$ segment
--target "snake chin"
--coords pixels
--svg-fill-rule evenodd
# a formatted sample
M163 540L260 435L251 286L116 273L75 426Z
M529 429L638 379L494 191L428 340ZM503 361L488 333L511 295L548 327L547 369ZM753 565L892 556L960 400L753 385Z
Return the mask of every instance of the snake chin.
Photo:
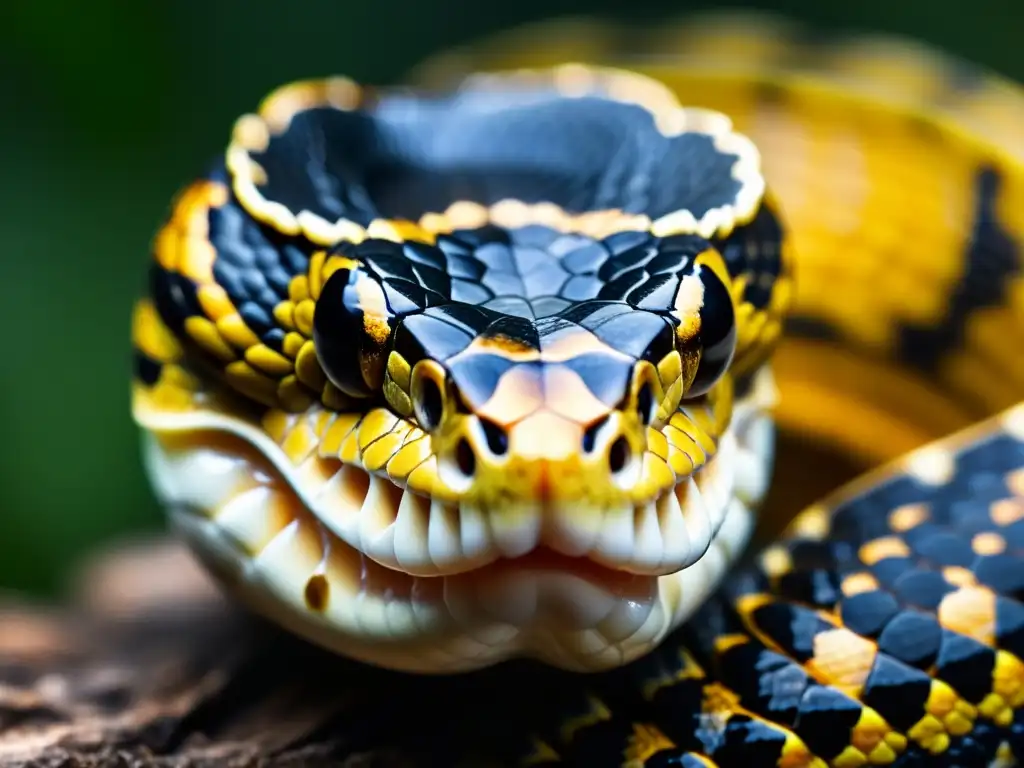
M769 379L737 403L732 423L722 438L716 456L688 481L696 490L683 510L700 520L685 542L693 551L692 563L667 573L631 572L620 563L603 563L595 545L570 554L541 542L514 556L497 557L456 573L425 575L390 567L340 536L309 504L263 450L236 436L220 434L183 439L148 431L145 455L154 486L175 527L223 584L252 609L320 645L364 662L420 673L464 672L523 655L569 671L597 671L625 664L649 651L689 617L717 585L749 539L755 509L766 487L773 454ZM644 554L643 536L634 537L631 552Z

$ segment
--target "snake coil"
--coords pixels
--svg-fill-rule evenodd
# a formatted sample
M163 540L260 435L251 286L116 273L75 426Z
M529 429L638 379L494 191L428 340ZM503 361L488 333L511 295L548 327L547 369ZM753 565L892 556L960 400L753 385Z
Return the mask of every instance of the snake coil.
M348 657L407 672L470 673L522 655L586 677L550 677L558 692L533 706L501 710L501 734L480 725L495 704L474 703L432 736L448 756L457 741L474 763L660 766L1010 766L1024 751L1024 404L1024 259L1024 142L1003 127L1024 116L1024 95L1013 85L903 44L858 40L799 49L791 29L729 16L646 33L599 25L552 23L437 58L417 74L422 90L368 89L341 77L286 85L236 122L225 155L180 194L156 239L148 292L135 306L133 406L155 491L193 550L241 601L296 633ZM814 503L747 563L741 561L772 476L775 426L879 468Z

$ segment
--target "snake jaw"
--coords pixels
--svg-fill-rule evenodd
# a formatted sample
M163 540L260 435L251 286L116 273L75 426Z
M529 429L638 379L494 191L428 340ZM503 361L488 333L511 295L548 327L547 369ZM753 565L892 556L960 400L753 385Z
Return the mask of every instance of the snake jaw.
M763 444L754 425L770 426L763 386L736 404L736 419L718 442L718 453L676 490L693 510L690 521L704 520L689 541L692 562L665 575L654 575L660 559L649 539L656 517L648 510L634 540L621 538L613 523L632 518L633 506L589 518L603 523L586 558L560 555L543 546L519 557L491 557L487 537L502 525L533 537L539 516L524 508L488 518L481 509L430 501L401 489L390 480L318 453L294 454L297 435L331 432L331 422L314 414L294 416L287 430L268 433L225 409L167 412L147 408L148 392L137 392L136 415L147 429L147 463L158 494L180 533L250 607L341 653L396 668L426 672L469 670L523 654L566 669L593 671L621 665L649 651L700 604L748 539L759 479L772 459L770 445ZM416 568L410 563L470 557L461 572L440 576L437 566ZM365 553L373 541L383 549L389 541L400 567L387 569ZM650 555L633 573L603 565L631 552ZM694 543L707 534L709 546Z
M355 509L325 516L325 524L345 541L385 567L422 576L445 576L473 571L501 560L517 560L543 550L556 553L572 560L635 575L665 575L692 565L705 553L717 531L731 494L731 475L716 468L732 463L733 436L713 431L711 412L730 399L717 397L702 406L692 405L659 431L621 412L611 414L588 453L575 450L586 431L578 424L543 409L509 428L506 454L478 461L473 479L457 478L469 484L431 497L424 487L399 488L384 477L373 477L365 501ZM459 471L452 466L454 449L466 436L475 449L484 450L474 414L459 416L460 429L442 435L435 450L438 482ZM638 448L618 475L608 472L609 455L620 437Z
M676 368L666 366L667 382L662 382L654 365L642 360L622 382L628 389L617 408L602 407L578 375L542 360L529 367L512 368L505 375L522 386L505 396L505 411L525 415L501 424L465 407L457 388L432 360L415 364L413 379L424 364L436 369L435 406L434 428L425 441L434 469L410 478L404 488L387 488L385 479L374 480L368 500L356 515L336 516L327 523L340 537L386 567L424 576L451 575L473 570L502 559L518 559L541 550L600 567L633 574L662 576L693 564L709 547L729 495L728 490L709 505L696 478L708 474L727 423L714 414L730 402L731 379L725 376L707 397L688 403L668 420L656 418L662 403L671 399ZM422 521L404 527L404 538L395 532L405 519Z

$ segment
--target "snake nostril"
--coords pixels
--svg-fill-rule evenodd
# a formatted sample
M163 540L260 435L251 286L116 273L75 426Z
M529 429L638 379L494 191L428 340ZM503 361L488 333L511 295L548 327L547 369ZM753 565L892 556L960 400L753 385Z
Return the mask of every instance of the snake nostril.
M650 382L645 382L642 386L637 394L636 406L641 423L645 425L649 425L653 422L655 414L655 403L653 390Z
M628 442L623 436L619 436L613 443L610 448L608 458L610 471L614 474L621 472L627 465L630 455L630 447Z
M502 456L508 451L508 437L505 431L497 425L485 419L481 419L480 422L489 450L496 456Z
M458 443L456 449L456 463L460 472L467 477L473 477L476 467L476 457L474 452L468 441L463 437Z
M415 403L416 416L422 428L427 431L433 431L439 426L443 415L444 401L442 392L437 382L430 378L424 377L421 382Z
M585 431L582 438L582 447L585 453L592 453L596 445L597 435L601 428L606 422L606 420L602 420L589 426Z

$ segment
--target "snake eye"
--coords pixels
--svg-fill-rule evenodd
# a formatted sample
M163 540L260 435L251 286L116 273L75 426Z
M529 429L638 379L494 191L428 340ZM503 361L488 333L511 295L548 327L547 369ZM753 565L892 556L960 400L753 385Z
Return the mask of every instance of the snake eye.
M696 374L686 396L693 397L704 394L718 381L729 367L736 349L737 335L735 309L730 291L715 271L706 265L698 265L698 274L703 285L703 302L700 309L700 328L698 336L702 351Z
M382 383L386 358L386 346L391 333L391 316L380 284L361 269L340 268L333 272L324 284L315 306L313 322L313 337L318 359L326 375L339 390L352 397L368 397L378 390Z
M720 379L731 363L737 345L736 312L730 291L717 270L711 267L712 260L721 258L713 251L706 251L697 257L690 273L683 278L678 291L674 313L679 320L676 334L677 349L685 356L700 354L691 383L683 395L688 399L706 394Z

